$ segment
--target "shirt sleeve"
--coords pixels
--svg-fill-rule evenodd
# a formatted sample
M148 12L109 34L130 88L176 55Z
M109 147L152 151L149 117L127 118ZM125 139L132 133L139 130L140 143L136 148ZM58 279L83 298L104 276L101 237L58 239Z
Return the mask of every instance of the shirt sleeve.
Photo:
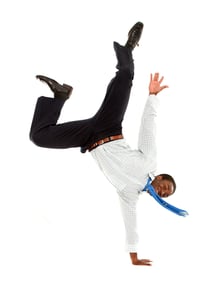
M124 191L118 192L123 219L125 227L125 248L127 252L137 252L139 238L137 226L137 212L138 192L135 196L133 192L127 190L126 188Z
M157 154L156 149L156 124L157 110L159 105L159 101L156 95L149 95L149 96L146 102L143 113L139 132L138 145L138 150L139 150L145 155L149 158L150 157L151 157L155 160Z

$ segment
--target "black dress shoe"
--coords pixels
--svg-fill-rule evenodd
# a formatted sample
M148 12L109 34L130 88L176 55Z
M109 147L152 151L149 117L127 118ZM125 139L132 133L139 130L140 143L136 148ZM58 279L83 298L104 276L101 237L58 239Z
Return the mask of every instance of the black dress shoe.
M67 99L69 98L71 94L73 89L70 85L64 84L62 85L60 84L56 81L55 80L45 76L41 75L38 75L35 77L42 81L47 83L47 84L55 95L55 97L61 96Z
M125 46L132 50L137 46L138 46L138 44L139 40L140 40L144 25L142 24L144 23L138 22L130 29L130 30L128 34L128 39Z

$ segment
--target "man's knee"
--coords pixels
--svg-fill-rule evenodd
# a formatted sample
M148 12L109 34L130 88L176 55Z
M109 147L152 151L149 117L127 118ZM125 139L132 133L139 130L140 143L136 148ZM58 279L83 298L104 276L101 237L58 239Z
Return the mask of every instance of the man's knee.
M40 147L48 147L47 145L46 138L41 134L43 133L37 132L30 132L29 137L32 142L36 145Z

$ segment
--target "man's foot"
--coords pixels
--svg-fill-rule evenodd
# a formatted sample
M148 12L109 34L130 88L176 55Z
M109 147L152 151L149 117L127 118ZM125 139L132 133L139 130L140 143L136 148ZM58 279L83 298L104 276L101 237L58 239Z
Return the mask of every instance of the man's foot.
M60 84L56 81L55 80L45 76L41 75L38 75L35 77L42 81L47 83L47 84L50 88L56 97L61 96L67 99L69 98L72 92L73 88L72 86L65 84L62 85Z
M130 29L130 30L128 34L128 39L125 46L132 50L137 46L138 46L138 44L139 40L140 40L144 25L142 24L144 23L138 22Z

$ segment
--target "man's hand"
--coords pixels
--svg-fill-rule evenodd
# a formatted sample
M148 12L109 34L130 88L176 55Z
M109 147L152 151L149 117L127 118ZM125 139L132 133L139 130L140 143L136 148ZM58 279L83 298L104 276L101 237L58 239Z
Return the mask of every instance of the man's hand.
M150 263L153 261L146 259L138 259L138 257L137 253L130 253L130 257L133 265L142 265L149 266L153 265Z
M166 85L162 85L161 87L162 80L163 82L164 77L161 77L159 81L159 73L155 73L154 76L151 74L150 75L149 92L150 95L154 94L155 95L156 95L161 91L166 88L168 88L168 86Z

